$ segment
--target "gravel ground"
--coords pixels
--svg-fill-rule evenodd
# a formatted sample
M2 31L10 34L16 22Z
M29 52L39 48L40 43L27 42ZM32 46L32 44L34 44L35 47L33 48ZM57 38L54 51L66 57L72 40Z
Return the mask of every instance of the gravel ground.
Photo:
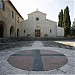
M60 43L59 43L52 41L42 41L43 45L43 46L48 47L57 47L62 48L75 50L75 47L68 45Z
M9 42L3 43L5 42L1 43L0 44L0 50L6 49L9 48L20 47L24 47L22 46L27 47L25 46L29 47L32 46L32 45L34 41L18 41L14 42ZM60 43L52 41L42 41L43 45L43 46L48 47L56 47L68 49L75 50L75 46L74 48L73 46Z
M1 50L9 48L19 47L26 46L24 47L28 46L28 47L32 46L33 42L34 41L19 41L15 42L11 43L12 42L8 43L10 42L4 43L0 43L0 50Z

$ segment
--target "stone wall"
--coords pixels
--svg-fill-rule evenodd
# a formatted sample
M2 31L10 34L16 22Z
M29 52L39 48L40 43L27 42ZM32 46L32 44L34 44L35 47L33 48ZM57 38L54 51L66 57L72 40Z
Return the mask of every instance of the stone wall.
M39 11L36 11L28 15L28 19L22 22L23 30L24 30L25 28L26 32L25 36L29 34L31 37L35 37L35 29L38 27L40 30L40 37L44 37L46 35L49 37L56 37L57 31L57 23L53 21L46 19L46 14L43 13ZM36 20L36 18L39 18L39 20ZM51 33L50 31L51 29Z
M23 21L22 17L19 15L12 5L9 1L5 1L5 10L1 9L0 10L0 22L4 22L6 24L2 26L5 26L3 27L7 26L6 27L5 30L6 28L6 33L3 33L4 36L2 37L10 37L11 36L10 33L10 28L13 27L14 29L13 37L17 37L17 29L22 30L20 28L22 27L19 25L19 22L20 22ZM14 13L14 18L12 18L12 10ZM19 21L18 23L18 16L19 17ZM20 30L20 32L21 32L21 31ZM19 34L19 36L20 36L20 35Z
M64 28L58 27L57 28L57 36L59 36L60 38L60 36L64 37Z

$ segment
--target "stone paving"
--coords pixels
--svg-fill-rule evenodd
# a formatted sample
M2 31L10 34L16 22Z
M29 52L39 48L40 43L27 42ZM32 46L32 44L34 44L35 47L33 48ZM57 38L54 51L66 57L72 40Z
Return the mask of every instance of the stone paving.
M43 50L38 49L34 50L28 50L20 51L10 56L7 61L10 62L8 63L15 67L23 70L34 71L47 71L60 68L61 67L65 65L68 61L67 57L64 55L58 52L53 51L49 50Z
M75 47L75 41L56 41L54 42L61 43L71 46Z
M70 75L75 74L75 50L61 48L55 47L51 47L47 46L49 47L44 47L41 41L35 41L31 47L19 47L21 48L18 47L9 49L8 51L8 49L1 51L0 52L0 75L18 75L16 74L20 75L24 75L22 74L27 75L39 75L41 74L45 75L43 74L47 75L51 75L54 74L52 75L56 74L54 75L59 74L67 75L65 74L69 75L68 74ZM10 56L20 51L29 50L29 51L32 50L38 50L36 49L40 49L40 51L48 50L49 51L50 50L61 53L62 54L63 54L67 57L68 61L68 63L61 67L57 69L45 71L29 71L20 69L15 67L8 63L10 62L7 61ZM40 59L39 61L41 61ZM35 65L34 66L35 68Z

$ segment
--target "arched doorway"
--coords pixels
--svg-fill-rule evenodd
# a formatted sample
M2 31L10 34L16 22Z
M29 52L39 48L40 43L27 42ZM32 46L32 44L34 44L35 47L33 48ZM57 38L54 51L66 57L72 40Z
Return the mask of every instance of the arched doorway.
M4 29L3 25L1 23L0 25L0 37L3 37Z
M2 21L0 21L0 38L6 37L6 26L4 22Z
M41 33L41 29L38 25L35 29L35 37L40 37Z
M17 29L17 39L20 35L20 31L21 30Z
M13 37L15 36L15 30L13 26L11 26L10 29L10 36Z

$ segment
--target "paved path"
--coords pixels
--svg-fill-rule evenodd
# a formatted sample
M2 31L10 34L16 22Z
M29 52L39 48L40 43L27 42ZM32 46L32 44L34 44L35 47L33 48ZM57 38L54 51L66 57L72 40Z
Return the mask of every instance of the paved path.
M75 41L56 41L56 42L68 45L73 46L75 47Z
M41 41L35 41L32 46L33 47L37 47L35 48L42 47L43 47L43 45Z
M8 50L0 51L0 75L10 75L14 74L12 75L18 74L22 74L29 75L33 74L31 75L42 74L49 75L53 74L57 75L55 74L64 74L62 75L66 74L64 75L69 74L75 74L75 51L69 50L71 49L67 49L52 47L44 47L41 41L35 41L31 47L27 47L13 48ZM62 67L58 69L51 70L47 71L32 71L22 70L14 67L10 65L7 61L10 56L11 55L17 52L27 50L35 50L35 49L46 50L50 50L62 53L63 54L68 58L68 63ZM37 54L39 54L40 54L38 50L38 53L35 51L35 55L36 53L35 57L37 58ZM34 63L34 69L36 66L34 61ZM42 61L38 59L40 62ZM41 68L42 70L44 69L42 68Z
M35 50L34 57L33 70L34 71L44 71L43 66L42 60L40 52L40 50Z

